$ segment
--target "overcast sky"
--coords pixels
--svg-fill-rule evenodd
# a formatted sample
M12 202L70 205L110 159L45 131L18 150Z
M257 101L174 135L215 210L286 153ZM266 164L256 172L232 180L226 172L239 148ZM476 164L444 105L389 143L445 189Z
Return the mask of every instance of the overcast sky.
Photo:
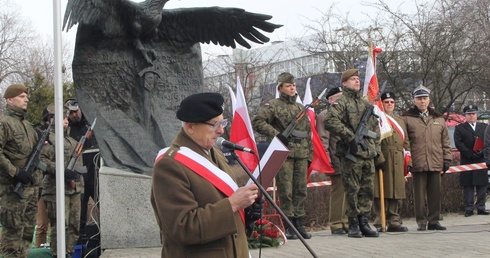
M285 25L273 33L267 35L273 41L282 41L303 35L304 31L303 24L308 24L310 20L319 20L321 16L320 11L325 11L331 4L335 2L338 9L342 14L350 12L353 18L365 17L364 13L376 11L366 5L370 3L377 2L377 0L351 0L337 1L315 0L170 0L164 8L201 7L219 6L226 7L239 7L254 12L269 14L273 16L270 22ZM48 39L52 38L53 30L53 0L13 0L16 4L20 5L22 12L27 20L31 20L33 24L43 37ZM386 0L392 8L397 8L401 6L405 9L413 7L415 1L390 0ZM63 32L62 37L68 38L71 45L74 45L76 29L74 26L68 33ZM203 52L212 52L215 54L221 54L225 52L219 47L203 47ZM66 6L67 0L61 0L61 15L63 15ZM141 2L141 0L134 0L134 2Z

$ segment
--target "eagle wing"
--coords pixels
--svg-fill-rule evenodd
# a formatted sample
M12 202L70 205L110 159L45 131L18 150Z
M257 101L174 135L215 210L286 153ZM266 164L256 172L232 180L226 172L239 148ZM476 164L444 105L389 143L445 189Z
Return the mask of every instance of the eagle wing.
M247 48L251 47L247 40L260 44L268 42L269 38L262 34L259 30L271 33L276 29L283 26L268 22L273 16L248 12L242 9L238 8L206 7L208 8L194 8L172 9L162 11L162 20L158 29L160 38L167 40L193 44L200 42L203 43L213 43L218 45L236 48L236 43Z
M66 32L73 26L77 24L90 25L102 31L105 35L109 37L123 36L128 31L124 26L125 24L121 17L129 17L127 15L131 8L135 8L135 3L128 0L69 0L66 7L63 23L63 31L66 27Z

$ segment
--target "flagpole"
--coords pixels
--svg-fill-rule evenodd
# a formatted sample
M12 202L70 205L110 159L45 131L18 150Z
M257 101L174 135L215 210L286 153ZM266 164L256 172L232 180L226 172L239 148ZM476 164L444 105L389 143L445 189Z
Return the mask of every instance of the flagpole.
M65 215L64 170L64 151L63 118L63 98L62 75L61 42L61 0L53 0L53 24L54 46L54 84L55 94L54 98L55 108L55 114L61 114L59 115L55 115L55 124L56 138L55 153L56 151L56 217L57 225L56 229L57 239L57 257L66 257L66 249L65 244L66 240L65 233Z

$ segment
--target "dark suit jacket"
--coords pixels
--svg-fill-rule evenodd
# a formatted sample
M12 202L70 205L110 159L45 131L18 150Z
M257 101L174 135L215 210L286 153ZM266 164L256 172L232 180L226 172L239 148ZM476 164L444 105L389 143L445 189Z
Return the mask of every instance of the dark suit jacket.
M477 122L475 130L466 122L455 127L454 140L456 147L460 153L461 161L461 165L478 163L485 162L485 158L483 157L483 153L481 153L479 158L474 157L473 147L475 143L476 137L478 137L484 140L484 133L487 125L483 123ZM460 182L462 186L486 185L488 181L487 169L483 169L470 172L460 172Z

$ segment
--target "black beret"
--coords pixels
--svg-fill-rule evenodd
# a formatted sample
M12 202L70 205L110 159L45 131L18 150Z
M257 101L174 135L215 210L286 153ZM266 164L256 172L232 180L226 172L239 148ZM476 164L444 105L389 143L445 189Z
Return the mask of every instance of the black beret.
M223 112L223 107L224 99L222 95L218 93L206 92L208 93L200 93L191 95L182 100L178 109L176 115L178 119L184 122L204 122L222 114Z
M342 87L335 87L331 89L330 89L326 95L326 99L327 99L332 96L340 92L342 92Z
M20 95L20 94L25 93L27 94L28 93L28 89L26 86L18 84L11 84L5 91L3 97L6 98L13 98Z
M396 95L392 92L386 92L382 94L381 95L380 97L381 99L382 100L389 98L396 99Z
M354 76L358 76L358 74L359 74L357 69L350 69L346 70L343 74L342 72L341 78L341 82L343 82L347 81L350 77Z
M471 104L469 105L465 107L464 107L463 111L465 114L472 113L477 113L478 109L479 108L475 105L471 105Z

